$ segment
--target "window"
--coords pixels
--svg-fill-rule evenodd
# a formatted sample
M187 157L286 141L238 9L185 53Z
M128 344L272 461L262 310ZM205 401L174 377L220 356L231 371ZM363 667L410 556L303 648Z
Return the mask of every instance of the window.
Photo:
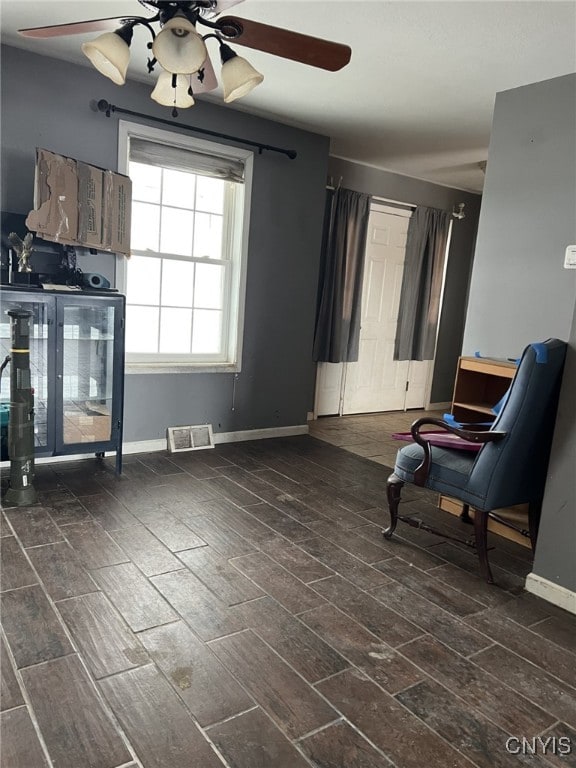
M252 152L120 121L119 166L132 179L131 258L121 257L118 286L126 295L126 361L137 370L173 370L175 366L220 370L239 370L240 366Z

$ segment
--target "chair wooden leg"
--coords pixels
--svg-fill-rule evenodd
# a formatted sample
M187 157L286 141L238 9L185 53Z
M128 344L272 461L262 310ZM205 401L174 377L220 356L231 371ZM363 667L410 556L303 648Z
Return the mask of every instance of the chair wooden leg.
M462 512L460 513L459 518L462 521L466 523L472 523L472 520L469 514L469 505L467 504L463 504Z
M404 484L402 480L394 474L389 476L387 483L387 495L390 517L390 523L389 527L383 530L383 536L387 539L391 538L397 525L398 515L398 508L401 494L401 490Z
M475 542L477 553L479 558L480 570L487 583L493 584L493 578L488 559L487 536L488 511L482 511L474 509Z

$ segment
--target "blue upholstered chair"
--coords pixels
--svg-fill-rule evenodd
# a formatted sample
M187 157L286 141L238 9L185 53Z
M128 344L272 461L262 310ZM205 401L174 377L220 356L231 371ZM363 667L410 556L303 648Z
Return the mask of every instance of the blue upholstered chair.
M529 345L524 351L504 405L492 425L488 427L463 425L460 429L439 419L425 418L415 421L411 430L414 441L398 451L393 474L388 479L387 493L391 522L383 532L385 538L391 537L399 520L440 535L438 531L413 518L398 515L401 489L405 483L412 483L459 500L464 504L463 520L472 508L474 516L475 546L479 557L481 573L490 584L493 580L487 555L487 522L494 509L520 504L528 504L529 534L533 550L535 546L567 344L555 338L541 343ZM430 445L422 428L427 426L444 429L466 440L482 444L477 453Z

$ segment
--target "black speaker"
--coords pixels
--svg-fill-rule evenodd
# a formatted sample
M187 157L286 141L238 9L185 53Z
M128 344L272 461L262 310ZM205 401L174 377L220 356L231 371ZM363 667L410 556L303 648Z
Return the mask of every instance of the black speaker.
M82 277L82 282L84 287L92 289L110 289L110 282L103 276L99 274L95 273L84 273Z

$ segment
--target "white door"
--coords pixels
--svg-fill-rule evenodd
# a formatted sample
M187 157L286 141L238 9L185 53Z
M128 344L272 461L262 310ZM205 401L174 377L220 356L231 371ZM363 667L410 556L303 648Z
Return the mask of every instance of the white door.
M358 362L346 363L343 405L343 414L396 410L404 409L408 368L408 361L393 361L393 355L405 252L406 240L410 211L400 210L392 212L373 208L370 214L365 258L362 297L362 311Z
M357 362L342 364L318 363L315 412L317 416L336 414L348 414L400 410L425 407L430 381L432 366L430 361L417 362L395 361L393 356L405 255L406 238L411 211L374 205L370 212L363 278L361 326L359 345L359 358Z
M341 404L344 363L326 363L322 362L317 364L315 407L315 416L341 415Z
M410 361L408 371L408 379L404 409L422 408L426 407L431 386L431 379L433 368L432 361Z

